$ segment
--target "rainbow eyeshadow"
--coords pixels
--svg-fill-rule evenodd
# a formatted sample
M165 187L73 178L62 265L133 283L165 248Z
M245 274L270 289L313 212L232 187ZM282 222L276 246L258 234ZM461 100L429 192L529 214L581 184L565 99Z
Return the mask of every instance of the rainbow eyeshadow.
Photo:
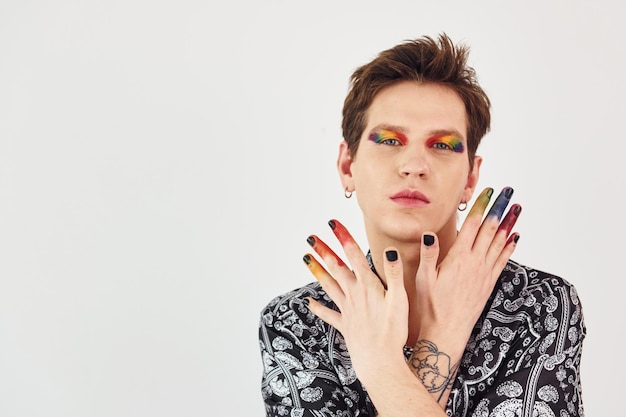
M437 143L443 143L450 147L451 150L458 153L464 153L464 148L463 144L459 138L453 135L438 135L430 138L427 142L427 146L430 147Z
M407 137L403 133L387 129L382 129L372 132L369 136L369 140L370 140L378 144L382 143L386 140L393 139L398 140L402 145L406 145L407 141Z

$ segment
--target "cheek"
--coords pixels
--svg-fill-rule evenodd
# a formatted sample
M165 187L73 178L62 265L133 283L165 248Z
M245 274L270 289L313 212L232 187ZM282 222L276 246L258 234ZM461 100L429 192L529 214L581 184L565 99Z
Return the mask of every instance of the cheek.
M466 187L468 183L467 171L459 169L458 171L442 179L441 190L446 196L447 205L456 207L463 198L466 191Z
M384 177L388 174L381 167L379 164L372 163L370 164L360 164L353 167L353 178L357 187L369 189L376 189L384 181Z
M470 174L469 163L468 164L467 162L465 167L461 167L457 170L456 171L454 175L454 180L460 189L464 189L468 184L469 174Z

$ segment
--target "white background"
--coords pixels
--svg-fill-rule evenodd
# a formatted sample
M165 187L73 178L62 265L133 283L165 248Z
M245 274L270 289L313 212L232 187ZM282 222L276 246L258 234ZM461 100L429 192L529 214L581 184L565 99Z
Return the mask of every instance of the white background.
M304 239L313 232L332 241L326 222L333 217L341 220L364 242L356 200L344 200L334 165L340 134L340 112L351 72L381 51L406 39L443 32L471 46L470 61L493 102L493 124L479 151L485 158L479 187L512 185L524 210L516 228L522 235L514 260L562 276L576 285L582 300L588 329L582 368L584 399L588 417L622 414L624 354L615 337L624 331L624 174L626 102L625 9L618 1L336 1L234 1L62 0L58 1L4 0L0 1L0 416L264 416L260 392L261 364L257 339L258 313L272 297L314 280L300 260L309 249Z

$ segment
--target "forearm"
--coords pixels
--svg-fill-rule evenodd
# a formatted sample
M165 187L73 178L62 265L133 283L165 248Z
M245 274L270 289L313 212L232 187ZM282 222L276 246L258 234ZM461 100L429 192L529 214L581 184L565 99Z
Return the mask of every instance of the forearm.
M438 404L434 395L428 392L424 385L420 382L402 360L388 366L383 370L378 370L375 376L361 378L369 395L377 410L379 417L446 417L443 407Z
M401 355L382 356L389 359L382 361L368 361L371 365L357 373L364 384L380 416L384 417L405 416L409 417L444 416L449 395L456 377L467 340L462 331L437 331L443 326L434 326L421 332L408 361Z
M417 342L411 355L407 363L408 367L421 383L427 392L432 396L433 400L439 404L442 409L445 409L448 397L457 373L460 362L460 353L453 358L445 352L440 350L436 344L429 340L422 339Z

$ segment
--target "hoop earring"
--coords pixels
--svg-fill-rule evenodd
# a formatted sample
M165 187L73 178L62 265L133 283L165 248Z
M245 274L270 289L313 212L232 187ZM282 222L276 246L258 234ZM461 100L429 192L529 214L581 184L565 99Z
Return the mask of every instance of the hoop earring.
M348 191L348 190L347 186L344 191L344 196L346 199L350 199L351 198L353 193L352 191Z
M467 207L467 203L465 202L461 202L458 207L458 211L465 211Z

